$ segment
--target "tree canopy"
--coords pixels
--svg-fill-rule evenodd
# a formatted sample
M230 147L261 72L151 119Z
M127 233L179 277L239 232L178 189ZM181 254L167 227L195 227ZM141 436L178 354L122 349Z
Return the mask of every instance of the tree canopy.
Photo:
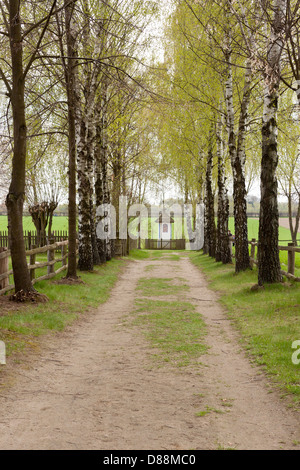
M260 200L259 283L281 281L278 247L278 195L284 195L288 202L292 238L296 242L300 216L298 131L299 123L299 6L297 0L220 0L173 0L163 4L155 0L105 0L48 0L41 2L17 0L4 0L0 6L0 104L1 186L6 195L11 253L16 289L31 292L33 288L27 268L22 223L25 203L41 228L41 208L52 205L52 214L59 201L59 195L69 202L69 259L68 276L77 277L77 270L93 270L93 266L110 260L116 252L119 241L119 228L117 224L115 239L110 231L111 206L119 214L119 196L126 197L129 204L146 202L163 181L170 180L183 204L205 204L205 251L225 263L233 261L228 252L229 196L232 196L235 225L235 267L237 273L250 267L247 224L247 199L255 181ZM99 222L104 222L106 237L99 238L96 228ZM298 216L295 223L291 215L296 206ZM101 213L96 210L101 205L106 208Z

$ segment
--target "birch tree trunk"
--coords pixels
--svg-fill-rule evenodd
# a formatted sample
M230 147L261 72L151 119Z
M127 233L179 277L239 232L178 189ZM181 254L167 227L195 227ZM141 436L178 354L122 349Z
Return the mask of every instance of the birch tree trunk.
M108 222L105 228L106 238L104 239L97 238L97 246L101 262L104 263L111 260L112 256L112 243L110 231L111 224L110 221L110 204L111 200L108 179L108 170L107 125L107 107L108 103L107 96L107 90L108 86L106 77L103 77L101 90L98 98L97 111L96 138L97 146L95 163L96 167L96 178L95 183L96 203L97 207L102 206L104 207L104 215L97 219L97 223L101 221L105 216Z
M119 206L120 197L122 194L122 181L124 169L124 164L123 137L123 125L122 120L124 113L123 108L123 104L119 96L117 99L117 108L120 116L116 133L116 140L113 146L112 166L113 170L113 178L112 199L112 203L115 209L116 213L116 240L112 243L120 245L119 233L120 227L119 228L120 214L120 204Z
M189 187L188 182L186 177L185 179L184 188L185 197L184 202L185 200L184 207L185 220L189 242L190 243L194 243L195 241L193 234L194 233L193 224L193 211L190 210L189 203Z
M247 195L245 177L245 168L246 156L245 152L246 132L246 128L248 120L248 113L250 102L251 93L252 73L250 61L248 61L246 65L243 94L240 109L240 115L238 128L237 151L236 159L233 163L235 177L234 184L234 189L235 201L234 205L235 225L235 245L236 267L236 273L247 269L250 267L250 259L248 239L247 201L246 198Z
M226 95L227 118L228 134L228 143L233 179L234 218L235 226L235 269L236 273L244 271L250 267L250 259L248 241L247 205L246 196L245 171L245 144L246 126L250 99L251 69L249 63L247 64L245 76L244 90L240 110L240 117L238 129L238 136L236 135L235 126L235 116L233 100L232 52L231 47L231 37L230 32L227 32L227 47L225 53L225 58L227 66Z
M121 243L119 236L119 232L120 228L119 226L120 216L120 197L122 193L122 187L121 183L122 173L122 162L121 147L117 141L116 148L114 153L112 165L113 171L113 177L112 200L112 204L115 209L116 215L116 239L112 241L112 250L113 248L112 256L115 256L115 253L117 253Z
M212 132L210 132L208 154L207 158L206 181L205 207L205 249L211 257L215 257L216 247L216 228L215 224L214 203L214 196L212 186L212 175L213 157L213 153Z
M226 186L225 170L224 149L222 135L223 124L222 115L222 111L221 109L220 117L218 121L217 132L217 147L218 169L218 217L216 243L216 261L225 264L231 263L232 261L229 243L228 225L229 213L229 201Z
M235 116L233 100L233 88L231 40L229 34L227 49L225 56L227 67L226 96L226 101L228 120L228 142L233 178L234 217L235 221L235 270L237 273L245 270L250 267L250 258L248 244L247 210L245 177L244 172L245 158L245 139L246 123L250 98L250 82L251 72L249 68L246 69L244 91L241 106L240 118L238 132L238 140L235 131Z
M101 154L101 127L98 123L97 127L96 138L97 141L95 151L95 184L96 206L97 208L104 205L104 190L103 173L102 162L103 162ZM97 237L96 241L100 260L102 264L106 262L106 241L102 238ZM102 221L103 216L97 216L96 221L96 225Z
M203 254L207 255L209 252L209 235L208 226L207 207L207 201L206 196L205 194L204 201L204 215L203 219L204 225L204 239L203 250Z
M103 119L104 108L101 102L101 95L98 99L97 112L96 135L95 160L95 188L96 204L97 208L105 204L105 180L107 176L106 165L106 155L104 139L105 132L104 127L104 117ZM97 237L97 246L100 259L101 263L106 263L106 256L107 240ZM104 216L98 216L96 222L97 224L101 222Z
M91 231L90 204L90 199L91 191L89 175L87 152L87 125L85 116L81 115L81 119L77 128L78 143L77 148L78 149L77 160L78 190L78 228L79 250L78 269L81 271L93 271L93 255Z
M88 175L90 183L90 219L91 239L93 258L93 264L96 266L101 264L100 256L98 250L97 243L95 217L96 212L95 207L95 197L94 190L95 186L94 182L95 176L95 139L96 135L94 119L94 113L89 114L89 122L87 139L88 163ZM95 96L93 96L93 106L94 102Z
M285 24L285 17L287 0L276 0L274 6L274 16L271 26L270 40L268 49L267 64L264 78L265 84L264 109L263 115L262 138L261 186L261 197L259 231L258 256L258 282L260 286L266 283L276 283L282 280L278 243L279 227L278 196L278 184L276 176L276 172L278 164L278 134L277 119L282 51L284 43L283 37Z
M94 190L95 186L94 181L95 160L96 118L97 101L96 94L98 85L100 78L100 66L98 62L86 62L84 68L83 81L84 79L83 91L85 102L84 112L86 125L86 156L87 176L89 183L90 230L91 244L92 249L93 265L100 265L100 258L97 245L95 219L95 194ZM85 56L89 56L91 48L93 48L92 56L96 59L100 57L101 47L101 29L99 32L99 37L91 34L91 28L90 21L91 15L89 2L86 0L82 0L83 7L86 20L86 24L83 33L83 43Z
M93 120L94 116L95 96L97 84L97 68L87 61L86 62L83 69L82 82L82 91L77 87L78 111L78 126L77 130L78 140L78 173L78 194L79 198L78 215L79 249L79 254L78 267L80 271L92 271L94 266L94 260L97 264L100 262L96 245L96 237L93 216L94 209L93 202L93 176L94 164L93 157L94 143L93 138L94 128L94 124ZM83 50L87 52L87 49L92 47L92 42L96 39L91 37L89 21L90 15L88 2L83 0L83 7L86 18L86 23L83 32ZM94 45L94 54L98 58L97 47Z
M67 278L77 278L77 216L76 193L76 106L77 106L75 93L76 69L77 65L76 34L74 30L73 10L74 6L70 4L68 0L65 0L64 7L66 30L67 52L68 58L65 64L65 77L67 94L68 108L68 134L69 154L68 171L69 169L68 180L68 239L69 243L68 250L68 261ZM63 47L61 52L63 53Z

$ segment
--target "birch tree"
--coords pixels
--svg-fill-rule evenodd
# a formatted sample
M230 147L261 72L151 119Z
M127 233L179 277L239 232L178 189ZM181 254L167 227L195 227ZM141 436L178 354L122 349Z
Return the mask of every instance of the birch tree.
M217 144L218 175L218 204L217 225L216 248L216 254L215 252L216 261L225 264L231 263L232 259L230 250L228 226L229 212L229 204L228 193L226 185L225 159L223 133L223 121L224 119L222 111L222 102L221 102L216 134Z
M76 70L78 66L77 39L77 35L74 14L74 3L70 3L69 0L64 0L65 37L65 43L63 40L63 35L60 29L60 23L59 18L57 21L58 33L60 44L60 49L62 57L62 62L65 78L65 83L67 99L68 145L68 238L69 242L68 251L68 268L66 277L69 279L77 279L77 215L76 192L76 124L76 99L75 90L77 87L77 74Z
M262 133L261 190L261 197L259 231L258 260L258 282L260 286L266 283L276 283L282 280L278 243L279 218L278 209L278 184L276 174L278 163L278 132L277 119L283 47L285 43L285 31L287 4L287 0L276 0L271 4L273 16L270 25L270 33L267 52L267 64L265 68L264 79L264 84L265 88Z
M250 260L248 246L247 209L245 175L247 129L249 117L249 109L253 84L251 61L241 48L237 49L237 44L241 45L244 39L242 34L239 30L237 19L233 11L232 3L226 0L220 5L213 3L210 9L206 8L206 4L198 4L185 0L185 11L189 13L189 23L185 17L177 20L180 25L179 29L185 41L185 47L194 58L195 67L202 72L202 82L194 80L195 72L185 73L184 91L189 94L191 100L201 102L206 114L212 110L218 115L218 102L222 94L226 104L227 142L231 165L233 184L233 188L236 248L235 268L237 273L250 267ZM246 30L246 39L250 44L252 40L252 31ZM209 78L203 84L203 78L207 74ZM242 90L239 89L241 80L244 84Z
M108 142L107 131L108 133L107 110L108 103L107 96L107 78L104 77L97 100L97 114L98 118L96 124L95 157L95 192L96 208L103 207L102 213L96 212L96 225L100 224L107 219L102 236L98 236L98 231L96 231L98 251L101 263L111 260L112 255L111 246L111 240L109 220L110 220L110 202L111 204L110 190L108 182L108 150L107 146Z
M214 204L215 200L214 195L212 180L212 176L214 148L214 139L215 135L214 130L214 122L212 122L212 127L209 136L208 144L207 163L206 168L205 191L205 215L204 238L204 253L208 253L210 257L215 257L216 253L216 234L215 215Z
M244 71L244 76L239 76L240 80L244 80L244 85L240 100L239 111L239 120L237 126L235 122L236 119L234 101L233 66L233 42L232 31L237 30L231 25L237 23L233 15L232 19L232 4L230 0L225 6L227 14L225 16L228 25L225 29L225 39L224 56L226 63L226 79L225 88L227 112L228 140L228 146L231 163L233 179L234 216L235 226L235 268L236 272L244 271L250 267L250 260L248 244L248 229L245 172L246 155L245 150L246 134L246 130L248 123L248 115L251 96L252 78L253 73L250 59L245 59ZM246 21L245 15L242 14L243 21ZM250 44L252 39L250 36L249 40Z

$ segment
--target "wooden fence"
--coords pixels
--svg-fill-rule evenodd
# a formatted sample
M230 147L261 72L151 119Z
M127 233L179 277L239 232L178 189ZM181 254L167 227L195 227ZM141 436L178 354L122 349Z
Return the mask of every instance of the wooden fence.
M38 243L38 239L37 232L35 231L24 231L24 238L25 248L26 250L30 250L32 246L36 246L40 243ZM64 241L68 239L68 232L66 231L53 231L51 235L51 238L53 238L55 242L59 242ZM0 231L0 247L5 248L9 248L9 243L8 232L6 231ZM46 245L47 241L46 239L43 244Z
M294 243L289 243L288 246L279 246L279 251L288 251L288 262L287 271L281 270L281 274L289 279L293 280L300 283L300 277L295 276L295 257L296 253L300 253L300 247L296 247ZM258 265L257 256L257 251L258 243L256 239L252 239L249 243L251 247L250 255L250 259L251 267ZM232 253L232 246L235 240L230 238L231 251Z
M116 240L115 242L114 249L114 256L119 257L126 257L132 249L133 250L134 250L138 248L138 242L137 240L133 240L129 238L129 239L120 240Z
M68 247L68 240L64 241L56 242L46 246L32 249L26 251L26 256L29 256L29 261L28 268L30 272L31 279L33 284L39 281L51 279L52 278L61 272L67 269ZM13 273L13 271L9 269L10 250L2 247L0 250L0 296L12 290L16 287L8 282L10 282L9 278ZM35 270L46 267L47 267L47 274L36 278ZM36 255L47 253L47 262L36 262ZM60 258L55 258L55 253L59 250L61 255ZM61 263L61 267L55 270L55 263Z
M168 240L155 240L147 239L149 240L145 240L145 249L154 250L185 250L186 248L186 240L184 239Z
M58 241L54 241L54 236L51 240L51 244L41 247L33 247L30 249L26 250L26 256L29 257L28 269L30 272L30 276L33 284L39 281L48 280L54 277L62 271L67 270L68 246L68 240ZM13 275L13 269L9 270L9 261L11 254L10 250L6 247L0 247L0 296L12 290L16 287L10 283L10 276ZM131 240L127 246L127 240L120 240L116 245L116 256L126 256L129 250L137 249L137 240ZM47 261L43 262L37 262L35 257L39 254L43 254L47 252ZM36 270L47 267L47 274L36 278ZM55 264L61 263L61 267L55 270ZM57 258L56 259L55 254L59 252L61 257Z

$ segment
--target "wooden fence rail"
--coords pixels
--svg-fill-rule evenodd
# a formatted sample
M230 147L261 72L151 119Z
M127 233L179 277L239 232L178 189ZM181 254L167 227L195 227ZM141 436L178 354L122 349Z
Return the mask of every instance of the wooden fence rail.
M279 251L288 251L288 271L281 270L281 274L289 279L293 280L300 283L300 277L295 276L295 262L296 256L295 258L296 253L300 253L300 247L296 247L294 243L289 243L288 246L279 246ZM258 243L256 239L252 239L249 243L251 247L250 256L250 263L251 267L258 265L257 256L257 251ZM234 242L234 238L230 238L230 247L232 253L232 247Z
M43 247L31 249L26 251L26 256L29 256L29 261L28 268L30 272L31 279L33 284L39 281L51 279L52 278L61 272L67 269L68 265L67 261L68 255L68 240L65 241L55 242ZM9 276L13 274L13 271L8 269L9 264L8 264L11 253L7 248L0 248L0 296L16 288L13 284L9 284ZM47 253L47 261L42 263L36 262L36 255L46 253ZM46 267L47 267L47 274L36 278L35 270ZM55 253L59 250L61 254L60 258L55 258ZM61 267L55 270L55 263L61 263Z
M25 230L23 235L24 237L25 248L26 250L30 250L32 246L38 246L38 239L37 232L35 231L27 231ZM60 230L52 231L51 238L53 238L55 242L59 242L64 241L68 239L68 232L66 231ZM6 231L0 231L0 247L5 248L9 248L9 243L8 232ZM47 240L45 240L44 244L46 245Z

